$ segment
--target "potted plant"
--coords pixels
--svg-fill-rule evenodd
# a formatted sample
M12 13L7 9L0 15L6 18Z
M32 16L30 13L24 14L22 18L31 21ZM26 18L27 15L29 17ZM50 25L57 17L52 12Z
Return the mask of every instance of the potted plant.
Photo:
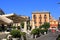
M22 39L26 40L26 33L25 32L21 32L21 35Z
M17 40L21 37L20 30L15 30L15 29L11 31L10 34L12 35L13 39L13 40Z

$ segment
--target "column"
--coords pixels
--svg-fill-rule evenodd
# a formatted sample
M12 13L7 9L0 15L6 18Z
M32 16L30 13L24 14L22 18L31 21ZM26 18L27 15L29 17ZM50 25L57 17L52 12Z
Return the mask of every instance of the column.
M27 32L27 22L25 20L24 25L24 32Z
M35 29L34 20L32 23L32 30Z

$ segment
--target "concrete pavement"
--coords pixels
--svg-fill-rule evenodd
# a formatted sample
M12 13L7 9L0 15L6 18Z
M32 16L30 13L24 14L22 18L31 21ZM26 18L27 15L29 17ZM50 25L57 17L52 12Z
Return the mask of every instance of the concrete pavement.
M49 33L48 34L35 39L33 40L56 40L57 36L58 38L59 32L51 33L53 32Z

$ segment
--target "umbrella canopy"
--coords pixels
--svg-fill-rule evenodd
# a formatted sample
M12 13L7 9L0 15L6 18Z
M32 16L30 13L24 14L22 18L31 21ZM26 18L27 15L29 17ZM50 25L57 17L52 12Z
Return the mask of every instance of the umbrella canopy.
M5 16L8 18L12 20L13 20L14 23L18 23L24 21L26 21L26 18L24 18L15 14L10 14L9 16Z
M0 15L0 24L4 23L4 24L8 23L6 24L15 23L19 23L23 21L26 21L27 19L17 15L12 13L13 14L10 14Z
M2 23L3 22L9 24L14 22L8 18L4 16L1 16L0 14L0 23Z

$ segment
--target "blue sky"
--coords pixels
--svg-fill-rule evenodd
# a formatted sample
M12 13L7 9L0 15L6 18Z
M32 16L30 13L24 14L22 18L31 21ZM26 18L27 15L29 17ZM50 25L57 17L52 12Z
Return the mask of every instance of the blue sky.
M19 15L24 15L32 17L30 16L32 16L32 12L35 11L49 11L54 18L57 19L58 19L58 18L60 15L60 4L56 4L59 2L60 2L60 0L0 0L0 7L4 12L8 14L9 13L15 13Z

